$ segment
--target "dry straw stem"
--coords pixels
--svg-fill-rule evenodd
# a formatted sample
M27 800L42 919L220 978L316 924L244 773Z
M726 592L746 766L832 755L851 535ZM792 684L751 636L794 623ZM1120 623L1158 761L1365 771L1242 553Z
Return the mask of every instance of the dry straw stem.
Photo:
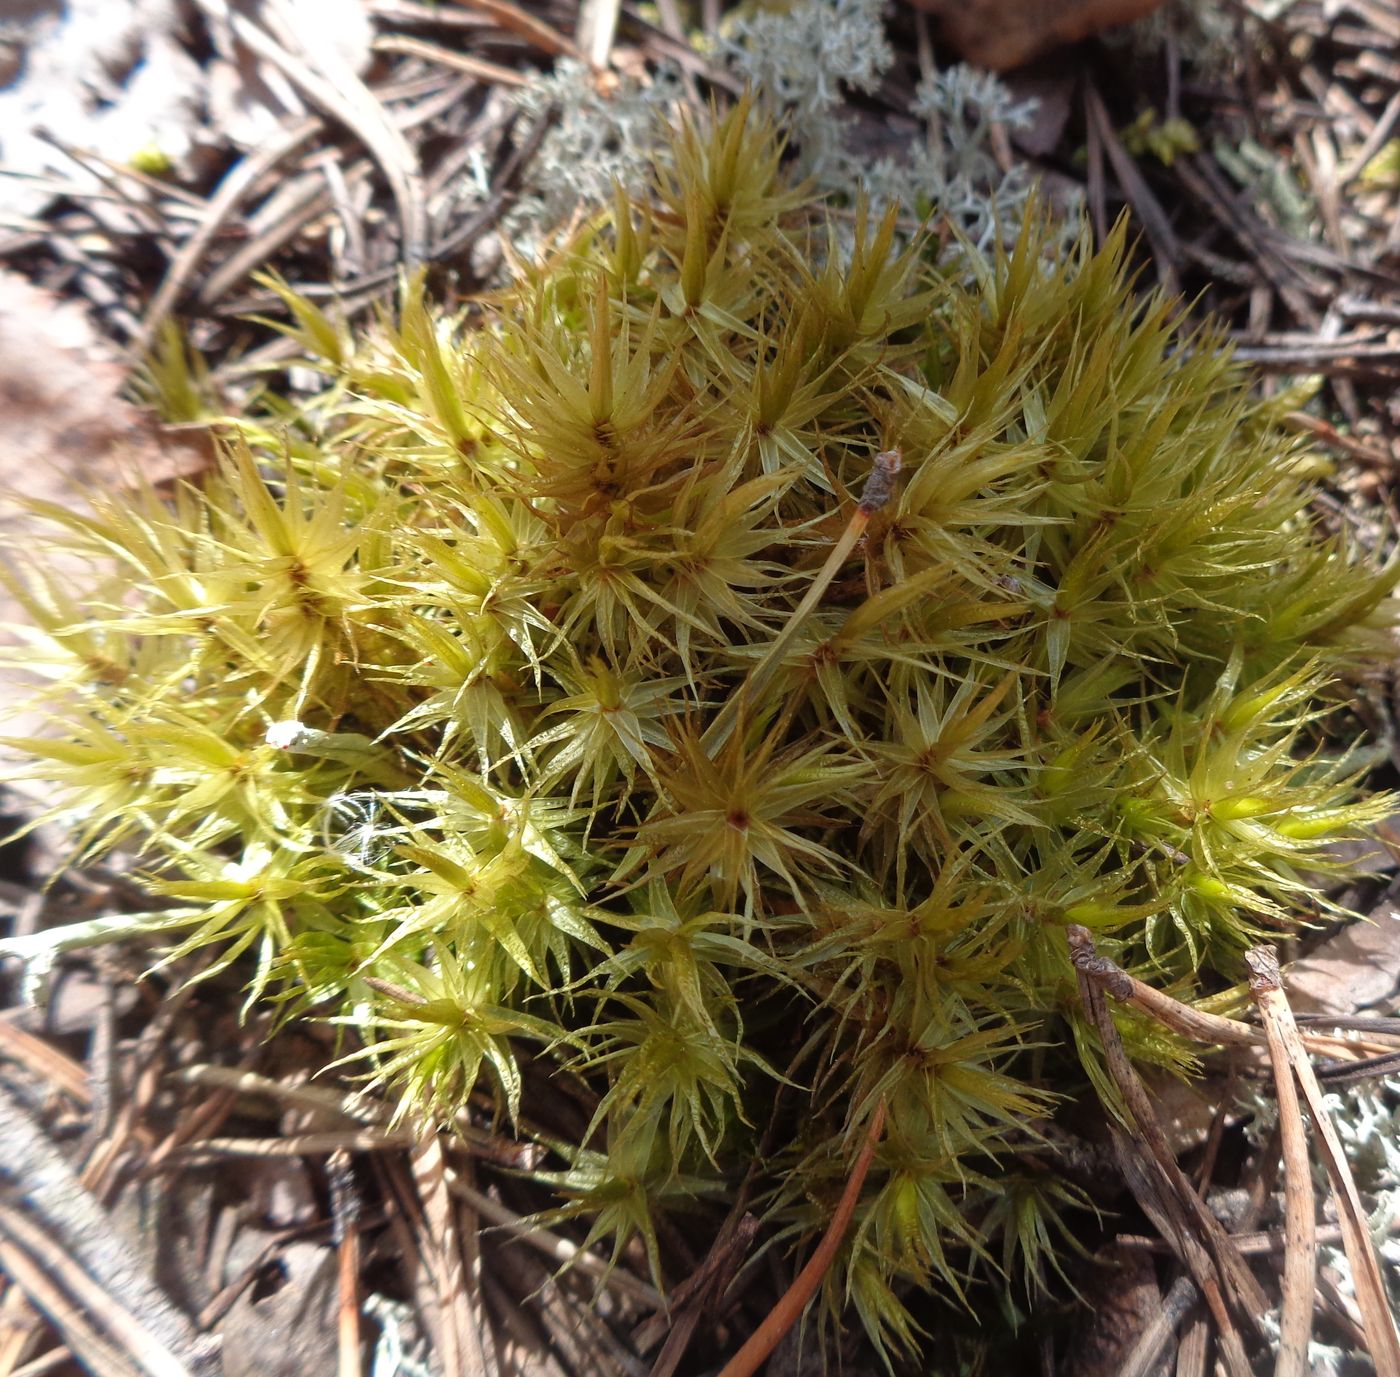
M755 1215L745 1212L734 1219L732 1229L726 1228L698 1267L675 1288L670 1297L670 1312L654 1315L633 1333L633 1342L638 1352L647 1352L664 1334L666 1341L654 1362L649 1377L671 1377L682 1359L701 1321L716 1312L735 1277L747 1259L759 1232L759 1221Z
M1308 1351L1311 1338L1317 1256L1315 1204L1306 1138L1294 1077L1294 1054L1306 1060L1290 1010L1278 981L1277 961L1272 952L1262 947L1246 954L1251 974L1251 991L1258 1006L1267 1039L1276 1088L1285 1180L1285 1250L1280 1323L1280 1342L1275 1377L1304 1377L1308 1370Z
M336 62L328 45L320 45L315 59L325 70L319 70L293 53L256 24L237 14L229 15L234 34L257 56L271 63L313 103L356 133L377 160L395 198L402 225L404 261L411 266L422 261L427 248L427 213L417 155L349 66ZM295 18L279 8L275 13L292 42L303 43Z
M1112 965L1097 956L1089 930L1072 924L1066 933L1084 1007L1100 1036L1106 1063L1139 1138L1148 1151L1136 1158L1142 1171L1128 1170L1129 1182L1146 1210L1160 1223L1166 1221L1168 1237L1179 1246L1179 1254L1200 1287L1217 1325L1219 1343L1229 1371L1243 1376L1252 1370L1223 1296L1232 1294L1241 1315L1254 1325L1269 1307L1260 1286L1217 1219L1209 1212L1179 1168L1141 1082L1131 1064L1102 994L1103 986L1112 984L1102 967ZM1115 1141L1123 1144L1122 1162L1129 1169L1131 1154L1121 1134L1115 1132Z
M1255 949L1245 956L1251 972L1251 986L1263 1012L1266 998L1277 1025L1277 1030L1312 1117L1336 1203L1346 1253L1353 1275L1355 1292L1377 1377L1400 1377L1400 1344L1379 1264L1366 1223L1366 1217L1340 1141L1324 1103L1323 1095L1281 990L1281 980L1276 956L1269 949Z
M1096 953L1084 970L1119 1001L1130 1004L1182 1037L1206 1045L1260 1047L1269 1045L1267 1034L1248 1024L1192 1007L1154 988L1125 971L1109 958ZM1364 1048L1386 1047L1373 1038L1365 1043L1343 1041L1326 1033L1311 1033L1298 1030L1298 1036L1304 1048L1320 1055L1355 1057ZM1382 1074L1384 1068L1357 1067L1357 1074ZM1371 1029L1377 1020L1357 1021L1362 1030ZM1374 1032L1383 1033L1388 1030L1376 1027Z
M757 701L774 673L782 663L795 636L815 609L866 530L872 517L889 503L902 462L902 454L897 448L880 452L875 457L860 500L848 523L803 597L759 661L755 664L737 693L731 697L703 735L702 746L713 757L728 741L745 707Z
M515 34L542 51L552 56L578 57L577 47L556 29L509 0L456 0L462 7L483 13L503 29Z
M337 1322L338 1348L338 1377L360 1377L362 1343L360 1276L361 1259L359 1213L349 1153L338 1149L326 1164L336 1236L338 1293Z
M422 1205L422 1228L417 1241L436 1295L436 1348L444 1377L477 1377L496 1368L494 1350L486 1350L491 1338L485 1323L479 1277L468 1274L461 1233L447 1183L447 1170L440 1137L429 1129L422 1133L412 1158L412 1171Z
M1197 1305L1200 1294L1190 1276L1180 1275L1149 1319L1117 1373L1117 1377L1150 1377L1161 1370L1161 1354L1171 1336L1184 1319Z
M883 1098L877 1105L849 1179L826 1230L805 1266L756 1331L722 1369L718 1377L751 1377L797 1321L806 1305L816 1293L848 1230L885 1124L886 1106Z

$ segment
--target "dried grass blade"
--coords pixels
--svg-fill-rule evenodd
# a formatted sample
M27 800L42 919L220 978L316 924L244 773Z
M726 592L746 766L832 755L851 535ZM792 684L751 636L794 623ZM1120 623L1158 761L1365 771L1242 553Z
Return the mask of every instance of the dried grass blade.
M198 226L172 260L144 315L139 333L132 347L133 357L140 358L150 350L160 326L181 296L215 237L251 187L277 164L322 130L324 124L319 117L309 117L285 128L259 148L253 149L227 172L210 198Z
M1138 1132L1149 1151L1148 1160L1157 1187L1157 1213L1166 1210L1173 1226L1171 1233L1183 1244L1181 1256L1197 1281L1217 1321L1219 1343L1232 1372L1247 1374L1251 1370L1240 1337L1219 1299L1217 1276L1235 1297L1238 1310L1253 1324L1270 1308L1262 1289L1215 1216L1209 1212L1177 1165L1149 1099L1127 1055L1103 996L1103 986L1116 990L1111 973L1124 974L1096 953L1089 930L1075 924L1066 931L1071 957L1077 971L1083 1004L1100 1036L1108 1068Z
M403 235L402 256L410 268L424 258L427 240L427 214L417 157L399 129L386 116L382 106L348 65L341 63L336 71L326 73L294 54L253 21L233 12L229 19L236 37L257 56L271 63L316 106L347 126L359 137L383 171L399 209ZM323 65L334 62L327 48L317 60ZM294 36L297 32L294 21L285 25Z
M494 1371L495 1363L488 1364L481 1321L485 1320L468 1276L454 1206L448 1189L446 1164L437 1132L426 1128L421 1134L411 1156L411 1170L421 1204L425 1237L418 1239L418 1247L436 1292L436 1346L444 1377L479 1377Z
M525 39L552 56L578 57L579 53L575 45L550 25L508 0L454 0L460 5L487 15L500 27Z
M1271 952L1261 949L1245 956L1251 972L1251 991L1258 1006L1268 1042L1277 1095L1284 1174L1285 1216L1285 1242L1279 1348L1274 1377L1307 1377L1312 1326L1317 1262L1316 1211L1305 1129L1294 1079L1292 1048L1305 1057L1297 1037L1290 1010L1277 979L1277 963Z
M1343 1244L1353 1275L1356 1297L1377 1377L1400 1377L1400 1343L1376 1253L1367 1226L1366 1217L1340 1140L1325 1105L1323 1094L1285 1002L1279 1001L1284 1012L1280 1019L1280 1032L1314 1124L1334 1196L1343 1233ZM1262 949L1250 954L1251 986L1282 988L1276 957L1272 952Z

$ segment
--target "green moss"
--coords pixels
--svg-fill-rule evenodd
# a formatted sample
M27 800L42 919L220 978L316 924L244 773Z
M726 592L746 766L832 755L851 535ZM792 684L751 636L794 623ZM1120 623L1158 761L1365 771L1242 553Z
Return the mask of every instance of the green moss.
M25 743L89 855L138 842L172 908L142 918L181 954L204 946L254 959L253 990L353 1029L347 1052L410 1112L449 1115L483 1079L510 1116L521 1107L518 1049L530 1043L596 1093L594 1125L541 1176L615 1253L637 1236L660 1274L656 1213L734 1190L777 1103L782 1148L761 1165L770 1219L793 1242L821 1229L878 1102L889 1124L827 1303L853 1306L881 1346L916 1345L910 1285L961 1294L978 1273L1039 1286L1053 1264L1064 1185L1007 1165L1094 1064L1061 929L1085 922L1117 961L1188 1000L1239 977L1242 949L1327 904L1313 883L1332 839L1356 834L1389 808L1319 749L1316 727L1338 679L1383 647L1396 576L1310 523L1311 465L1207 331L1182 332L1167 301L1133 298L1122 232L1055 262L1038 218L969 287L862 212L833 220L783 179L776 136L742 104L708 133L686 129L654 187L598 210L567 253L525 276L483 329L467 334L407 289L399 317L357 340L284 291L326 389L288 428L251 419L200 487L101 501L91 518L52 511L59 541L108 570L81 603L36 570L24 596L39 631L25 657L64 685L54 738ZM1138 1056L1181 1064L1187 1052L1129 1017L1124 1030Z

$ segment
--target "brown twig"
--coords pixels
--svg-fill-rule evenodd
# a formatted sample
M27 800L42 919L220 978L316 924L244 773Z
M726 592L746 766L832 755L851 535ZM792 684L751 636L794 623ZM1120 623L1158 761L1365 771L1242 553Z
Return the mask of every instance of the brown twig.
M561 1268L575 1269L651 1310L664 1311L666 1301L654 1287L624 1269L610 1266L608 1262L557 1234L528 1222L501 1203L482 1193L453 1174L447 1179L450 1191L466 1202L493 1227L505 1230L518 1240L549 1258Z
M1319 296L1327 290L1327 284L1306 277L1289 261L1273 252L1264 241L1263 227L1236 202L1210 159L1196 155L1177 159L1173 169L1178 179L1245 251L1250 261L1270 282L1279 296L1298 319L1313 327L1320 323L1321 315L1310 302L1308 292Z
M289 1241L312 1238L328 1232L329 1222L322 1218L281 1228L271 1235L244 1266L234 1280L219 1288L195 1318L197 1326L202 1332L216 1327L238 1299L257 1278L270 1261L275 1259ZM216 1260L210 1272L211 1279L222 1275L222 1267L228 1256L226 1252ZM227 1217L234 1218L231 1212Z
M337 62L329 45L317 47L319 69L306 59L304 42L302 56L292 52L262 27L233 10L227 18L236 38L260 58L272 64L314 105L345 125L361 139L383 171L399 209L402 227L402 256L409 266L421 261L427 244L427 220L417 156L397 126L387 117L381 105L346 64ZM287 42L296 35L296 26L282 13Z
M1111 118L1096 88L1090 83L1085 88L1084 99L1087 122L1094 130L1128 200L1137 214L1153 252L1155 268L1163 288L1174 294L1179 290L1177 268L1180 255L1177 239L1164 210L1114 131Z
M1279 1230L1232 1233L1232 1242L1243 1257L1263 1256L1283 1253L1288 1245L1285 1233ZM1113 1237L1115 1245L1159 1254L1170 1253L1173 1249L1164 1240L1143 1235L1118 1234ZM1342 1233L1339 1226L1323 1226L1316 1231L1319 1244L1334 1244L1342 1242Z
M494 84L518 89L530 86L532 75L469 54L458 52L424 40L402 35L384 35L375 39L373 46L375 51L405 54L447 67Z
M1160 1370L1160 1357L1162 1349L1175 1331L1199 1300L1199 1292L1189 1276L1179 1276L1149 1319L1117 1372L1116 1377L1150 1377Z
M721 1370L718 1377L751 1377L795 1323L820 1285L838 1250L853 1217L863 1185L884 1127L886 1108L882 1098L877 1105L849 1179L825 1233L806 1264L755 1332Z
M278 1104L321 1112L332 1112L352 1120L373 1124L385 1123L390 1116L387 1108L378 1101L357 1093L348 1093L325 1086L277 1081L242 1067L198 1064L180 1068L170 1073L169 1081L265 1097Z
M22 1295L31 1300L48 1318L56 1331L62 1335L64 1344L90 1371L103 1373L103 1377L149 1377L146 1373L125 1361L122 1351L96 1329L80 1304L75 1304L22 1247L0 1236L0 1267ZM189 1377L182 1367L178 1372Z
M196 295L199 302L209 306L219 303L234 285L265 264L277 250L290 241L309 223L331 208L332 198L322 179L308 176L294 178L268 197L246 220L247 238L226 258L213 267L199 284ZM369 159L357 159L343 171L344 182L352 189L372 173Z
M1300 411L1292 411L1282 418L1291 429L1310 435L1320 443L1377 470L1392 473L1396 467L1395 457L1372 445L1340 432L1329 422Z
M358 1200L355 1190L350 1155L344 1151L332 1154L326 1165L333 1224L332 1238L337 1250L338 1294L337 1321L338 1347L337 1377L361 1377L360 1254L360 1228Z
M1319 1080L1332 1087L1393 1075L1400 1071L1400 1052L1390 1052L1356 1061L1337 1061L1315 1068L1315 1074Z
M1303 369L1320 372L1343 371L1365 364L1400 366L1400 344L1369 338L1365 340L1348 339L1332 340L1319 339L1303 344L1238 344L1234 350L1235 358L1259 368L1292 371Z
M87 1073L84 1068L43 1039L19 1027L10 1017L0 1016L0 1054L24 1066L66 1094L80 1107L91 1103L91 1090Z
M677 1287L671 1297L671 1313L675 1317L665 1341L652 1366L649 1377L672 1377L702 1319L725 1293L748 1255L759 1228L759 1221L753 1214L744 1213L735 1223L733 1228L724 1230L699 1268ZM664 1324L664 1316L658 1314L652 1322Z
M415 1137L409 1130L364 1129L311 1132L279 1138L208 1138L175 1150L167 1160L183 1165L226 1157L280 1158L348 1152L366 1152L403 1149L412 1145Z
M1200 1044L1267 1048L1267 1036L1262 1030L1240 1021L1202 1011L1166 995L1134 977L1108 958L1092 951L1083 956L1085 971L1119 1001L1130 1004L1178 1035ZM1342 1052L1360 1056L1361 1051L1378 1045L1373 1038L1369 1043L1345 1042L1325 1033L1301 1033L1300 1038L1309 1050L1320 1055L1335 1056ZM1380 1020L1357 1020L1359 1027L1384 1035L1388 1032ZM1321 1018L1316 1021L1327 1023L1329 1019Z
M318 117L310 117L285 127L260 147L251 151L227 172L207 204L199 225L173 258L143 317L140 329L131 347L132 356L139 359L149 351L160 327L185 290L208 249L250 188L279 163L324 129L324 122Z
M238 1099L232 1091L221 1090L207 1097L182 1117L169 1135L152 1150L141 1165L141 1175L146 1179L162 1170L168 1158L194 1139L213 1134L232 1112Z

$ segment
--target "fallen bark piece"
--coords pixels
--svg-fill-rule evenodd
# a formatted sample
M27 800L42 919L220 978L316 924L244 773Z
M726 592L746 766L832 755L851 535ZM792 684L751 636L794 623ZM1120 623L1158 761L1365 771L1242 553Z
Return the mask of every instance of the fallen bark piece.
M120 1236L109 1217L17 1101L0 1088L0 1251L5 1255L5 1270L57 1329L68 1347L76 1352L114 1351L122 1356L129 1371L142 1377L215 1377L220 1370L214 1342L198 1335L187 1317L177 1309L150 1276L140 1258Z

